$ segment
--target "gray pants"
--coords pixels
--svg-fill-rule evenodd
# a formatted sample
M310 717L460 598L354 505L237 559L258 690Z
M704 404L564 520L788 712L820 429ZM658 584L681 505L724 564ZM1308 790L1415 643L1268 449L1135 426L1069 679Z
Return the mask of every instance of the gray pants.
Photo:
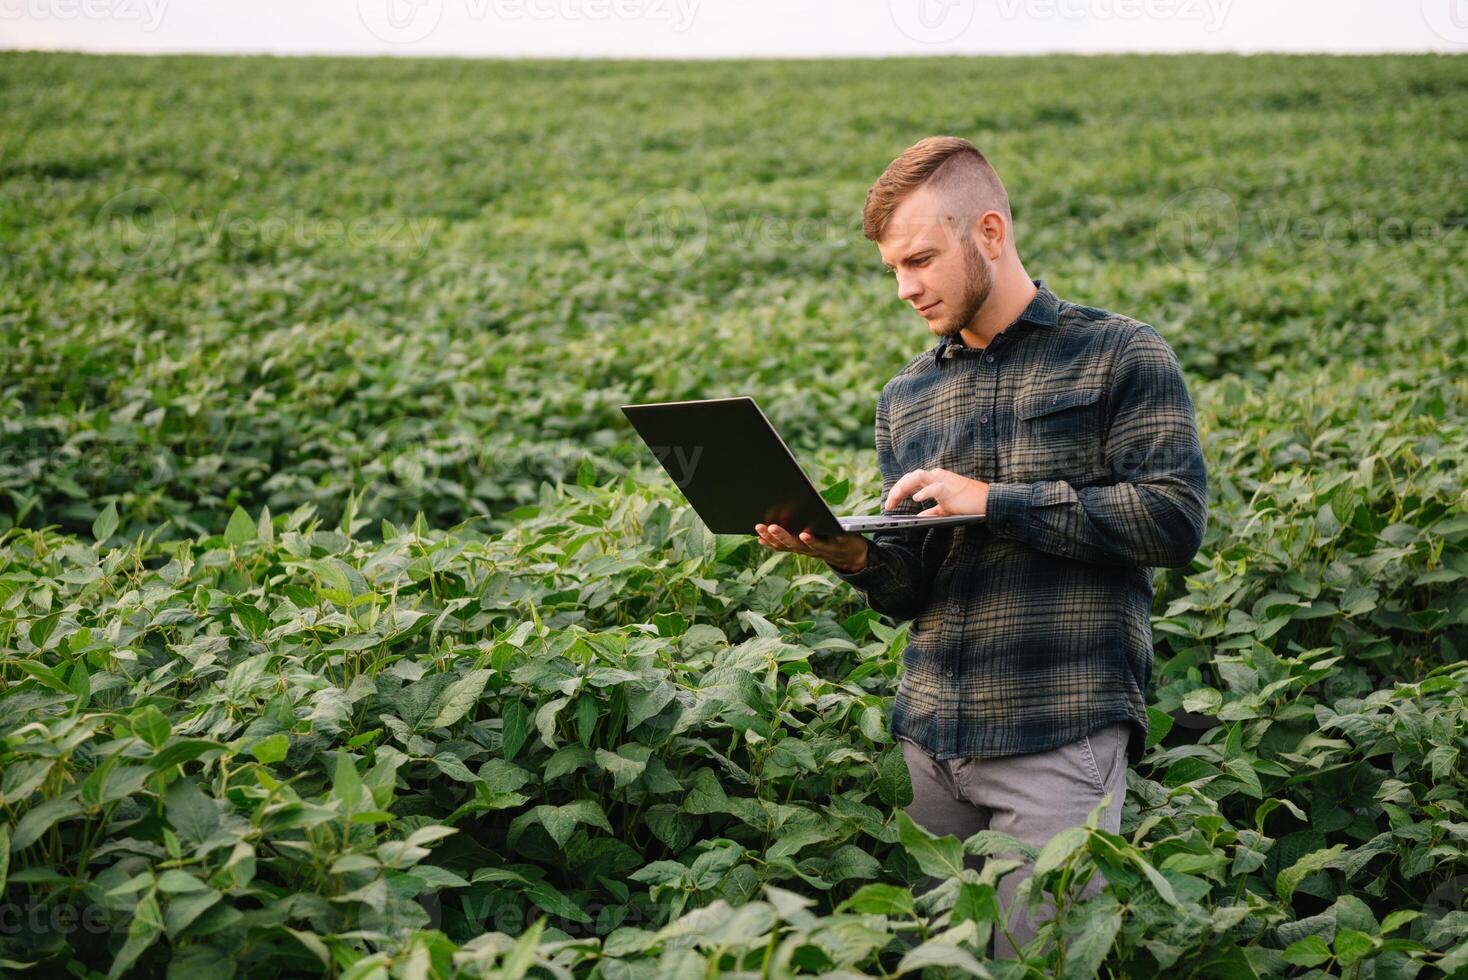
M996 758L934 759L909 739L899 737L911 778L914 801L904 809L914 822L936 836L953 835L962 840L986 828L1005 833L1039 848L1063 828L1082 825L1089 813L1108 792L1112 798L1100 820L1100 828L1117 834L1126 785L1128 722L1122 721L1098 728L1077 741L1047 751ZM1029 864L1006 874L997 885L1001 914L1008 917L1010 933L1021 947L1034 937L1039 924L1054 917L1054 905L1050 899L1033 913L1012 907L1016 889L1033 871ZM991 943L994 958L1013 958L1016 950L996 927ZM1083 898L1099 893L1105 882L1099 872L1075 896ZM980 871L984 857L965 854L965 866Z

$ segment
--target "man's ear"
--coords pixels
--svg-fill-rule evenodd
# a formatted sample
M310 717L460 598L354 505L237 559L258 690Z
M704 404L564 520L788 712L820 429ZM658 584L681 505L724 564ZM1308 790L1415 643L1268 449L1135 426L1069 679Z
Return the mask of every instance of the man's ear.
M1003 217L998 211L989 210L980 215L975 224L975 233L980 250L992 261L997 260L1003 252L1008 234Z

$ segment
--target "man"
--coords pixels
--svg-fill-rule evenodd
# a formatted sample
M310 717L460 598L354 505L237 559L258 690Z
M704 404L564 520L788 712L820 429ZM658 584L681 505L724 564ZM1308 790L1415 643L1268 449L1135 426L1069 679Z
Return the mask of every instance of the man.
M888 511L985 515L984 523L825 537L762 524L755 527L763 546L821 558L883 614L912 621L889 728L902 745L915 794L907 813L932 833L966 838L988 827L1038 846L1066 827L1079 825L1107 797L1100 826L1118 833L1127 767L1141 758L1148 729L1144 698L1151 676L1151 567L1188 565L1200 546L1206 519L1206 477L1193 410L1175 354L1152 327L1125 316L1060 300L1041 280L1031 280L1017 253L1007 193L987 159L966 139L935 137L918 142L895 159L868 192L863 228L896 278L898 295L925 319L939 343L911 360L884 385L876 403L875 441ZM1039 925L1012 902L1028 867L1001 878L998 894L1016 944L1028 942ZM993 955L1012 958L1016 949L999 929ZM1104 881L1094 876L1080 897L1100 891Z

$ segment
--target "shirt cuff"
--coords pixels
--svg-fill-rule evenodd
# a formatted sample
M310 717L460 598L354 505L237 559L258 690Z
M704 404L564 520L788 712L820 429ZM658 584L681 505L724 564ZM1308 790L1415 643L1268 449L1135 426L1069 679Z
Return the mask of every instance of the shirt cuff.
M1031 507L1032 485L1015 483L989 483L986 507L986 522L992 532L1011 538L1023 538L1031 523Z
M867 548L867 563L860 571L852 573L843 572L834 568L830 569L836 576L863 591L870 591L883 577L885 569L882 563L880 549L869 538Z

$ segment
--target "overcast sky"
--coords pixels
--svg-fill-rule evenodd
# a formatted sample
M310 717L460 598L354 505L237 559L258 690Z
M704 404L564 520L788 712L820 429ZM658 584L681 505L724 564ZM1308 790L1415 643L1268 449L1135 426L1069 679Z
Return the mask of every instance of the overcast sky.
M880 55L1143 51L1322 51L1331 52L1432 51L1468 53L1468 0L0 0L0 48L55 49L115 52L227 52L428 55L670 57Z

